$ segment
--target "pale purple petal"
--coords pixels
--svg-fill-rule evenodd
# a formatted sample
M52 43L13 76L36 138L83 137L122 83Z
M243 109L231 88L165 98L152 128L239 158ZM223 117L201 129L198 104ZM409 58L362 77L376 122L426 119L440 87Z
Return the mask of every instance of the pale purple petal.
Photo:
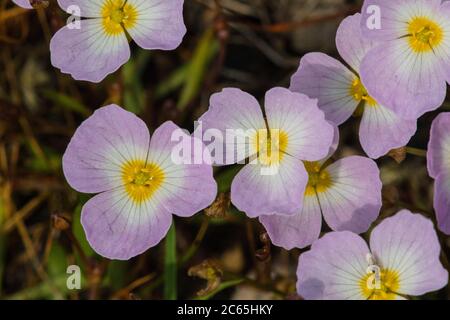
M259 219L267 231L273 244L285 248L286 250L290 250L294 248L303 248L308 246L318 239L320 234L322 221L322 216L319 203L316 194L311 195L305 195L302 209L293 216L271 215L260 216Z
M31 9L33 8L30 3L30 0L12 0L15 4L26 9Z
M373 221L378 217L382 203L381 190L382 186L379 169L374 161L364 157L356 156L352 156L337 161L324 169L329 174L331 181L331 186L321 192L317 193L324 218L328 225L335 231L342 231L347 230L357 233L361 233L367 231Z
M51 59L52 65L60 69L62 73L70 74L75 80L83 80L97 83L102 81L107 75L113 73L129 60L130 56L130 48L126 36L124 32L116 35L107 35L104 30L101 19L88 19L80 21L81 25L81 29L70 29L66 26L59 30L53 37L50 43Z
M230 164L242 161L250 156L250 138L248 134L252 132L255 136L260 129L267 129L261 108L257 100L249 94L239 89L231 88L225 88L222 92L211 95L209 110L199 119L206 135L206 131L215 132L219 133L216 135L217 141L213 139L212 144L206 144L210 147L214 163L218 165L225 164ZM240 130L242 134L236 135L236 139L230 139L227 135L227 130ZM219 139L221 136L225 141Z
M359 73L362 60L369 50L374 46L374 42L363 36L361 30L360 24L361 20L361 14L357 13L344 19L341 23L337 31L336 38L336 45L340 55L355 72Z
M237 174L232 183L231 188L231 201L239 210L245 212L248 216L253 218L263 215L281 214L286 215L294 215L299 211L302 206L305 190L308 179L307 173L302 162L290 156L284 156L281 160L280 164L276 168L277 172L270 172L270 168L264 166L260 164L248 164Z
M434 49L437 56L441 58L442 62L445 67L444 71L446 75L446 79L449 84L450 82L450 36L447 36L442 39L442 45L438 46ZM448 23L450 15L450 1L444 1L441 6L439 10L440 16L439 14L438 23L443 29L446 35L450 35L450 24Z
M434 110L441 106L446 96L446 84L444 72L444 66L437 56L433 54L417 54L412 51L407 39L401 39L384 43L371 50L364 58L361 67L361 80L370 95L381 104L392 109L400 117L406 119L415 120L426 112Z
M334 131L334 135L332 144L329 149L327 156L319 161L317 161L321 166L325 164L334 154L339 146L340 138L339 128L337 126L333 125Z
M320 239L313 243L310 251L303 253L300 257L297 272L297 290L298 294L307 300L362 300L366 299L360 286L360 281L365 277L367 266L366 257L370 252L366 242L359 236L350 232L345 231L343 232L332 232L327 234Z
M169 212L179 216L188 217L209 206L215 199L217 192L217 185L213 177L213 173L212 166L200 158L196 164L194 156L196 144L200 146L200 151L204 149L203 144L198 140L184 133L181 138L173 139L172 134L182 130L172 122L164 122L154 133L151 140L148 161L152 163L157 164L164 173L164 180L160 188L157 192L160 198L164 200L163 205ZM173 153L177 145L181 144L188 154L185 163L180 162L175 158Z
M80 13L79 17L94 18L98 18L102 17L102 9L106 1L90 0L58 0L59 6L65 11L70 14L74 14L73 8L78 8Z
M373 105L366 104L364 110L360 126L359 136L362 147L369 157L376 159L386 154L393 149L405 146L416 132L417 126L417 121L411 120L406 120L402 119L395 114L395 112L379 104Z
M431 127L430 138L428 145L427 162L428 171L431 177L436 178L441 172L450 173L450 113L445 112L438 115L434 120Z
M287 134L287 148L283 151L287 154L301 160L314 161L323 159L328 153L334 137L334 127L324 118L324 114L317 106L317 100L313 100L302 94L292 92L284 88L273 88L266 93L265 102L265 109L268 125L271 130L277 129Z
M443 267L439 259L441 248L432 221L418 214L413 214L407 210L402 210L394 216L384 220L372 231L370 242L370 246L376 262L380 267L397 273L399 278L399 293L418 296L433 291L439 290L447 284L448 280L448 273Z
M96 193L112 189L123 184L122 177L122 166L129 161L139 159L145 160L148 150L150 135L144 122L133 114L115 105L99 108L95 113L82 123L73 136L63 156L63 170L68 183L79 192Z
M336 125L339 125L346 121L353 113L359 103L351 94L352 83L357 77L350 70L337 60L322 53L308 53L301 59L299 68L292 77L290 86L290 90L305 94L309 97L314 99L318 99L318 106L325 114L326 119Z
M100 194L94 197L85 204L82 210L81 221L85 231L87 239L94 250L101 255L110 259L127 260L142 253L151 247L159 243L167 233L172 221L172 217L157 197L153 197L149 200L141 203L137 203L130 199L127 193L122 187L113 191L108 191Z
M434 208L436 212L436 216L438 224L438 228L443 232L448 235L450 235L450 175L447 173L442 173L437 176L435 183L434 198Z
M365 0L362 10L361 29L364 36L372 39L383 40L393 40L408 34L407 24L413 17L432 16L436 16L439 10L440 10L441 0L418 0L414 1L408 0ZM379 8L378 12L381 19L380 28L375 27L372 22L373 11L368 9L374 7L374 6Z
M135 26L127 28L128 33L139 46L146 49L154 49L173 50L179 46L186 32L186 28L183 21L183 4L184 0L128 0L127 4L135 8L138 13Z

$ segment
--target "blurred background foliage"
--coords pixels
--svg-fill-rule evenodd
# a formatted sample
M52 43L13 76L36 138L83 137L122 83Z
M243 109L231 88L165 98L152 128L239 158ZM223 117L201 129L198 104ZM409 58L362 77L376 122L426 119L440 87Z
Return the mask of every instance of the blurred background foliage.
M0 299L134 299L189 298L300 299L295 293L296 267L300 250L287 251L273 247L258 221L247 218L230 205L228 193L232 179L240 168L236 166L215 169L220 193L213 206L189 219L176 219L167 237L156 247L129 261L108 261L95 254L86 241L80 222L81 207L90 197L75 192L67 184L61 171L61 158L66 146L78 125L98 107L111 103L116 103L137 114L147 122L151 131L166 120L174 120L178 125L192 130L194 121L207 109L209 96L224 87L239 87L262 100L265 92L275 86L288 86L290 77L297 67L301 56L310 51L322 51L337 57L334 39L337 26L344 17L360 10L361 0L185 0L185 20L188 32L181 46L175 52L145 51L132 44L132 58L127 64L100 84L79 82L51 67L48 44L53 34L65 23L67 16L53 0L37 10L26 10L18 7L8 0L0 0ZM435 219L432 207L432 181L428 176L423 152L428 141L431 122L437 113L450 108L447 102L439 111L427 114L420 120L418 131L407 149L400 149L377 161L382 171L384 205L378 222L402 208L407 208ZM341 145L334 157L363 153L358 141L358 119L357 115L341 127ZM82 272L81 290L68 290L66 268L73 264L80 265ZM450 254L450 239L440 233L443 263L447 267ZM449 299L450 291L448 287L421 299Z

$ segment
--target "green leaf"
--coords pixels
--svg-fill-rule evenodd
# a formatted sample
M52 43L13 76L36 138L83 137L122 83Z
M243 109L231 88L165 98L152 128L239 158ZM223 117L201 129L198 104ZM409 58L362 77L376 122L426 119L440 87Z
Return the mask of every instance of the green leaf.
M164 80L156 87L155 94L155 98L158 99L162 98L168 95L172 92L181 87L186 80L188 75L189 68L189 64L184 64L184 65L176 69L168 78Z
M228 281L227 281L220 284L218 288L210 293L204 296L198 297L197 300L208 300L210 299L220 292L226 289L231 287L236 286L244 282L244 279L236 279Z
M211 28L205 31L196 48L188 69L187 75L185 82L177 107L182 110L188 105L199 92L205 76L208 67L212 59L219 49L219 44L214 36L214 32Z
M176 233L175 224L173 221L165 240L165 250L164 273L164 296L166 300L177 300L177 266L176 243Z
M134 113L141 113L145 108L145 91L141 80L145 66L148 62L150 55L149 51L139 50L136 56L129 60L129 62L123 66L124 92L124 106L130 111Z
M83 205L85 201L83 200L82 199L76 208L73 217L72 226L72 230L74 235L80 244L81 248L85 254L85 255L90 257L94 255L95 253L91 247L90 246L86 238L84 230L81 224L81 210Z
M65 109L76 112L86 117L91 116L91 111L83 104L77 100L71 97L53 90L43 90L43 96L47 99L51 101L56 105Z
M235 165L225 170L218 174L216 179L218 186L218 191L219 193L223 192L227 192L230 191L232 182L237 173L243 168L239 165Z
M106 276L104 279L104 285L109 286L115 290L118 290L122 288L126 285L126 277L127 273L128 261L122 261L114 260L109 263Z

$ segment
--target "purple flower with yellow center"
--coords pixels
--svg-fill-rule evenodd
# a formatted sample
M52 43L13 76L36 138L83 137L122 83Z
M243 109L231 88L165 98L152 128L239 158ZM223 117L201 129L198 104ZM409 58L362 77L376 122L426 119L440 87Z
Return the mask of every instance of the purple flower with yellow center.
M323 113L317 106L317 101L298 93L294 93L284 88L274 88L266 92L264 114L258 102L253 96L238 89L227 88L211 97L209 109L200 119L204 130L217 130L225 140L221 141L228 148L210 150L215 164L220 165L240 162L246 158L251 160L235 177L231 186L231 199L234 205L250 217L275 214L277 212L288 215L294 215L301 207L308 179L308 174L301 160L314 161L322 159L326 156L333 140L333 126L326 121ZM246 136L241 141L230 139L228 132L239 132Z
M32 5L30 4L30 0L12 0L15 4L23 8L29 9L33 9Z
M439 229L450 236L450 113L442 113L433 121L431 129L430 140L428 146L427 159L427 163L429 175L435 179L434 202L434 206L436 213Z
M362 10L361 28L364 36L369 39L377 40L378 44L368 52L361 64L361 77L369 93L376 97L379 102L391 108L402 117L415 120L426 112L436 109L443 104L446 94L446 82L450 81L450 2L438 0L366 0Z
M362 114L359 132L360 142L362 147L369 157L376 159L384 155L392 149L405 146L416 131L416 121L406 121L385 105L381 104L369 94L359 76L361 61L369 50L374 46L374 42L367 40L362 36L360 28L361 14L357 14L345 18L339 27L336 38L337 47L341 56L350 67L350 69L336 59L322 53L311 53L306 55L301 59L299 69L292 77L290 90L303 93L312 98L318 98L319 106L324 112L328 120L337 125L341 124L350 118L352 114Z
M172 214L183 217L189 217L211 204L216 195L217 187L213 177L211 164L178 164L172 160L172 151L177 143L172 141L172 133L180 130L173 122L166 122L156 129L151 139L145 123L133 114L115 105L110 105L99 109L79 126L69 144L63 158L63 170L68 183L77 191L85 193L99 193L84 205L80 218L89 242L96 252L107 258L125 260L137 255L154 246L165 236L172 222ZM189 144L197 143L196 139L184 133L183 143L188 151Z
M365 241L359 236L349 231L333 232L327 234L313 244L310 251L304 253L300 256L297 272L297 290L299 295L309 300L320 300L324 299L337 300L391 300L404 299L410 296L418 296L443 288L448 282L448 273L443 267L439 259L441 249L437 235L432 222L428 219L418 214L414 214L406 210L402 210L394 216L386 219L373 229L370 239L370 249Z
M319 238L322 224L322 216L333 231L351 231L359 234L367 231L370 226L378 217L382 204L380 172L375 162L368 158L357 156L347 157L334 162L330 158L337 148L338 142L338 132L336 129L335 140L328 157L320 161L304 163L309 176L303 202L303 207L293 216L286 217L281 215L262 216L258 218L267 231L273 244L280 246L288 250L295 248L303 248L310 245Z
M172 50L179 46L186 32L185 26L183 22L183 0L58 0L60 6L67 11L75 6L80 7L81 17L79 29L72 24L65 26L54 35L50 44L52 64L63 72L71 75L74 79L95 82L100 82L109 74L114 72L130 59L130 48L127 37L131 37L139 46L145 49L153 49Z

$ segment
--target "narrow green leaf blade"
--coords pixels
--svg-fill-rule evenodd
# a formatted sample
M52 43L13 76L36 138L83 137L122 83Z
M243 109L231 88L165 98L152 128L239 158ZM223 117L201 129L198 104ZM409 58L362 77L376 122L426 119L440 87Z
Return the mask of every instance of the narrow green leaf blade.
M176 234L175 223L173 222L166 237L165 244L165 254L164 277L164 296L166 300L177 300L177 266L176 243Z

